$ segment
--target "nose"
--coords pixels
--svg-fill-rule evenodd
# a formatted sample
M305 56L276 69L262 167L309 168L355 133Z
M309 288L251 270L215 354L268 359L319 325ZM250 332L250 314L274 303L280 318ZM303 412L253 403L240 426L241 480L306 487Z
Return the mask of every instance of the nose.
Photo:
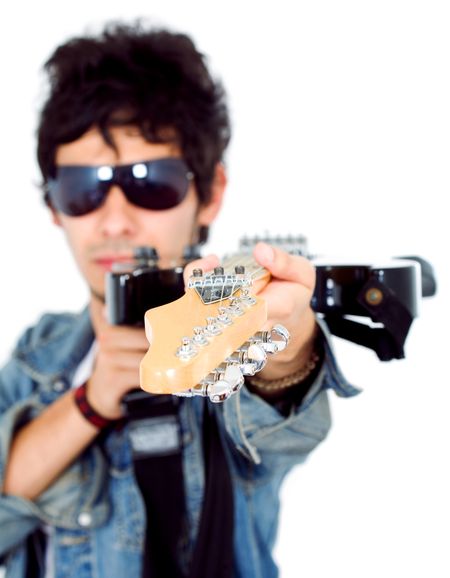
M104 202L98 210L100 219L99 224L101 233L105 238L131 237L137 232L137 222L135 218L135 208L127 199L120 187L113 185L109 191Z

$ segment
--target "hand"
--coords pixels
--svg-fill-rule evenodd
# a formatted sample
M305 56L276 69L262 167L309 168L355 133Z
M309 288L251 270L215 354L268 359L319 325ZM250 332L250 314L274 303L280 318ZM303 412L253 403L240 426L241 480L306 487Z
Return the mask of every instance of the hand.
M316 328L315 316L310 304L315 284L315 270L311 262L303 257L289 254L279 249L264 243L259 243L255 246L253 254L256 261L272 274L271 282L258 294L266 300L268 308L268 316L267 329L278 323L284 325L291 334L291 339L287 348L282 352L270 358L261 375L264 379L277 379L293 373L305 365L312 352Z
M97 412L107 418L116 419L121 417L121 400L128 391L139 387L139 369L140 363L148 349L149 345L143 328L113 326L108 323L104 314L104 304L93 296L90 306L91 317L98 345L98 349L93 373L88 382L88 401Z

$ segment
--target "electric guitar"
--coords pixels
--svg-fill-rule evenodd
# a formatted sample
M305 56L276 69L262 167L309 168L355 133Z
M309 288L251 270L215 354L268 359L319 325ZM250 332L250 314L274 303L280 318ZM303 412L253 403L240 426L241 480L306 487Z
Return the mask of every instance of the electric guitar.
M279 324L268 331L260 331L267 320L266 303L256 295L270 281L270 274L256 263L248 253L258 240L280 245L280 239L246 239L241 242L241 254L229 259L211 273L203 274L201 270L194 271L184 296L168 304L148 310L144 316L146 333L151 346L140 365L141 389L156 394L174 393L183 396L207 396L214 402L223 401L241 388L245 375L252 375L263 368L269 355L284 349L289 342L289 332ZM417 257L393 259L382 265L377 266L364 263L333 263L308 256L316 267L316 285L311 304L313 309L324 317L332 333L375 350L382 361L404 357L403 346L413 318L417 316L420 297L434 295L435 281L432 289L424 290L424 265L430 267L426 262ZM282 248L307 257L304 237L282 241ZM373 329L346 319L347 315L368 317L385 327ZM422 266L422 289L419 281Z

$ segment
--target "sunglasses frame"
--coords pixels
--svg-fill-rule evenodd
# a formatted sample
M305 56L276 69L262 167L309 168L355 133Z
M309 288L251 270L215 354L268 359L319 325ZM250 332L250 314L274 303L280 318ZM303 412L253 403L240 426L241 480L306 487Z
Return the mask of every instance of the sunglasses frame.
M45 188L46 201L59 212L69 216L84 216L98 209L105 201L111 186L115 185L119 186L129 202L138 207L150 210L165 210L179 205L185 198L194 175L184 160L179 157L163 157L163 158L140 161L129 164L109 165L58 165L55 177L48 179Z

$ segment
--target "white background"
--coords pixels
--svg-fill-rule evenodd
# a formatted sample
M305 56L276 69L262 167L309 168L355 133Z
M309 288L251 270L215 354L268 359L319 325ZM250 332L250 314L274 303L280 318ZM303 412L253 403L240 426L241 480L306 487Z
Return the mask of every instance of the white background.
M416 253L433 262L439 282L439 296L423 302L422 315L413 325L406 347L407 360L382 364L371 351L335 339L338 358L349 380L365 389L363 394L351 400L332 399L334 425L331 435L304 466L292 472L283 490L281 523L276 552L282 578L343 576L347 578L416 576L449 577L448 545L450 512L448 446L449 433L448 324L448 212L443 208L449 189L450 115L450 20L446 1L386 1L244 2L162 1L58 2L42 1L31 4L11 3L1 9L0 41L2 158L0 208L1 270L0 309L0 361L6 359L18 334L44 310L80 309L87 297L59 230L53 228L34 186L39 177L34 160L34 132L43 84L39 68L56 44L107 19L145 16L155 23L191 33L228 89L235 133L228 157L230 182L228 200L213 235L211 249L223 253L236 248L238 238L246 233L305 233L313 252L333 255L386 257Z

